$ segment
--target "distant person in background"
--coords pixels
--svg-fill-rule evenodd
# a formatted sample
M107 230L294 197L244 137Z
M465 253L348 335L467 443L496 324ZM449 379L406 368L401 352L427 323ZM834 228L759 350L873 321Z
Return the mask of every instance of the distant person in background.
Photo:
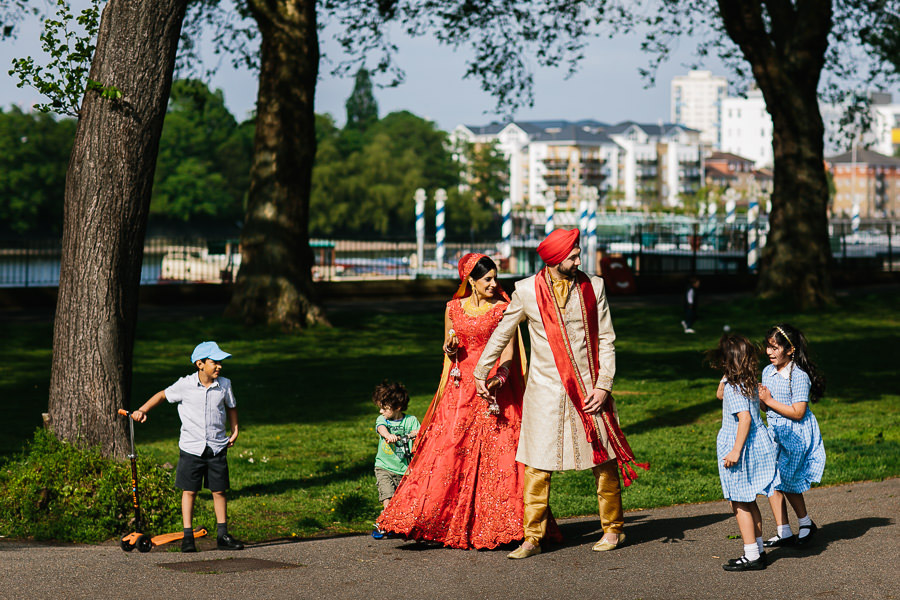
M688 285L685 292L684 299L684 318L681 322L686 334L694 334L693 325L697 317L697 312L698 290L700 286L699 278L695 276L691 276L688 281Z

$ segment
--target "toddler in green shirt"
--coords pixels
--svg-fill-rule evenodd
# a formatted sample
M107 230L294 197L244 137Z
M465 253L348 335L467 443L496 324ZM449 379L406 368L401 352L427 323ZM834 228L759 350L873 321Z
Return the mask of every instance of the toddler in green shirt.
M375 427L380 439L375 459L375 474L379 497L383 507L387 506L409 465L412 451L412 439L419 433L420 424L414 415L405 415L409 402L409 395L403 383L384 381L375 388L372 401L379 409L380 414L376 421ZM375 539L384 538L384 533L376 526L372 534Z

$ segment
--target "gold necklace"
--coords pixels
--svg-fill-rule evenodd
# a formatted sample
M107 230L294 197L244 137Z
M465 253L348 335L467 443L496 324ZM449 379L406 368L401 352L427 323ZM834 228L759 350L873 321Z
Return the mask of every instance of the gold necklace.
M485 300L481 306L476 306L471 302L473 295L467 298L463 306L464 311L470 316L476 317L485 314L490 311L493 305Z

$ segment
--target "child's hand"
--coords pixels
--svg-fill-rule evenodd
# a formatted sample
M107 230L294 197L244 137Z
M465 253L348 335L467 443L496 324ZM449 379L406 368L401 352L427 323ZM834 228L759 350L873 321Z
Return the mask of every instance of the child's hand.
M420 430L416 430L407 434L408 437L411 438L415 438L419 434Z
M766 406L773 401L771 394L765 385L760 385L758 390L760 403Z
M740 452L733 450L723 458L723 463L726 468L730 468L738 463L740 459Z
M139 423L144 423L147 419L147 414L140 410L136 410L131 412L131 418L135 421Z
M388 433L388 434L384 436L384 439L389 443L396 443L399 439L399 437L393 434Z

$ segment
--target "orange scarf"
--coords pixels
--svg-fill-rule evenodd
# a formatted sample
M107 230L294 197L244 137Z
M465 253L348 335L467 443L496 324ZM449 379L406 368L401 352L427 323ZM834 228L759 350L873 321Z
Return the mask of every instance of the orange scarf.
M592 446L593 461L597 464L607 461L610 457L600 442L595 419L584 411L584 402L589 392L584 385L584 380L574 361L575 350L566 330L562 313L551 290L551 280L548 270L544 267L535 278L537 301L542 320L556 365L566 391L582 421L587 440ZM579 270L573 292L581 296L582 317L585 329L585 339L592 386L596 383L599 373L598 352L598 310L593 288L588 277ZM609 439L616 453L616 459L623 476L625 487L629 486L637 476L629 463L633 463L642 468L649 469L649 464L635 462L635 457L613 412L613 400L611 395L596 416L603 421Z

